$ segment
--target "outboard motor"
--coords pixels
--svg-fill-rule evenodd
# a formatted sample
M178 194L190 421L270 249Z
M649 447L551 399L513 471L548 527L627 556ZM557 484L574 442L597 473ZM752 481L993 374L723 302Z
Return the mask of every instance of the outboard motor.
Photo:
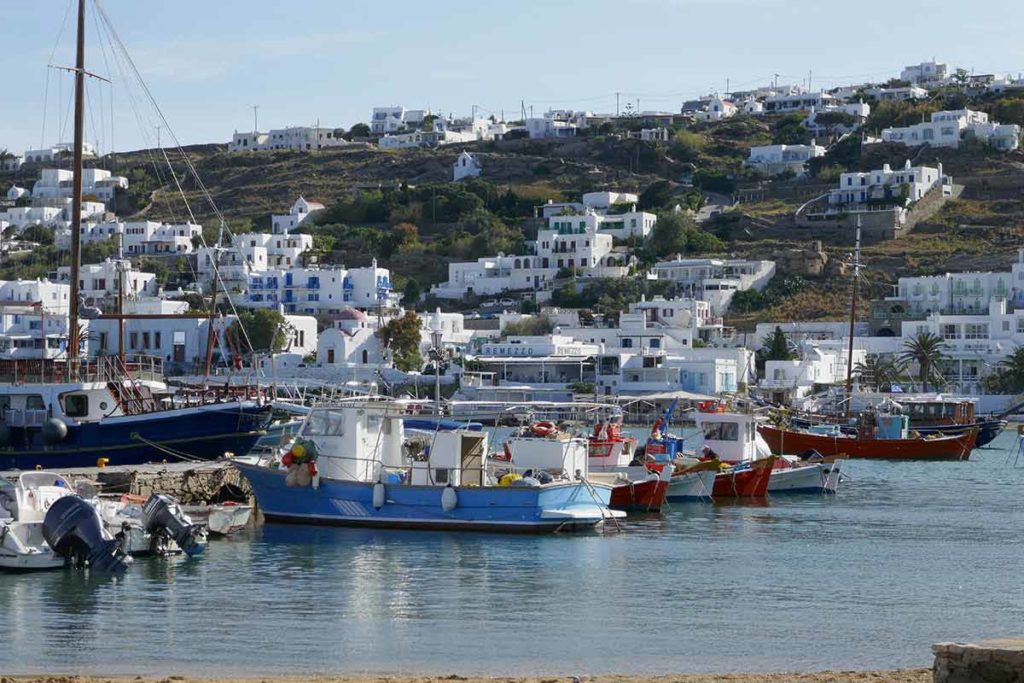
M143 524L147 531L156 539L173 540L181 550L190 556L198 555L205 550L205 535L201 526L192 524L188 516L184 514L176 501L167 495L153 493L143 506Z
M87 561L89 568L110 573L123 573L132 559L124 554L118 542L104 537L100 520L93 506L76 495L68 495L55 500L44 517L43 526L43 536L55 553L72 559L79 565L84 565Z

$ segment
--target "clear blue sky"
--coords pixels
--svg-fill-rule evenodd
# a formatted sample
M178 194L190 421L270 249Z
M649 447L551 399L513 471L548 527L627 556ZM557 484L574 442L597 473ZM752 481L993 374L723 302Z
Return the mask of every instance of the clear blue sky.
M777 71L781 82L803 82L812 70L814 87L895 77L902 66L934 57L958 66L999 73L1024 71L1024 27L1019 0L988 0L982 12L950 0L862 0L854 4L825 0L523 0L517 2L393 0L387 3L352 0L100 0L182 143L227 142L234 130L252 128L252 104L259 104L260 129L316 123L347 127L368 119L372 106L394 104L467 115L475 103L483 113L517 114L521 98L538 113L550 107L612 111L617 90L644 109L677 110L682 100L725 88L729 77L733 90L768 83ZM43 128L47 67L69 0L0 0L0 68L5 96L0 115L0 147L18 151L62 138L58 114L68 111L70 76L50 71L45 133ZM138 124L124 88L114 84L114 117L106 88L91 87L92 117L87 138L122 151L152 144L154 116L146 107ZM70 16L53 62L72 63L73 20ZM89 50L90 69L109 74L100 51ZM90 45L96 46L96 24L88 22ZM97 114L102 96L105 115Z

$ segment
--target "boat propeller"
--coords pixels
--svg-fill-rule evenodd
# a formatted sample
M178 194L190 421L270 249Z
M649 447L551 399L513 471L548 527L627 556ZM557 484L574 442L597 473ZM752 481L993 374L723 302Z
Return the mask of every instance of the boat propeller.
M124 554L118 541L104 537L100 519L92 505L76 495L68 495L55 500L44 517L43 536L55 553L71 559L81 566L87 563L89 567L95 570L111 573L122 573L131 562L131 558Z

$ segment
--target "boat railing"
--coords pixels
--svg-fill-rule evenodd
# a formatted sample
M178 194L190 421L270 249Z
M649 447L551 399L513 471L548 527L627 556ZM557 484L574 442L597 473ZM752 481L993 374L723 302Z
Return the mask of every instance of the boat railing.
M70 361L65 358L53 359L25 358L0 360L0 382L9 383L58 383L68 381L90 382L95 381L109 382L127 379L157 381L163 381L163 359L155 356L126 356L123 362L116 354L83 358Z

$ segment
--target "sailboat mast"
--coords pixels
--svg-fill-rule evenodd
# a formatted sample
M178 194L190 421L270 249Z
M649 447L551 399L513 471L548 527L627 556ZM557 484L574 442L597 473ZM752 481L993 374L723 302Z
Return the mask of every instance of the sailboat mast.
M79 358L79 296L81 221L83 170L84 106L85 50L85 8L86 0L79 0L78 9L76 66L74 74L75 79L73 177L71 208L70 285L68 347L69 370L74 373L73 362Z
M853 264L853 283L851 301L848 342L847 374L846 379L846 406L845 413L847 420L850 416L852 408L853 360L853 355L857 300L859 287L860 250L861 234L860 221L858 217L858 225L856 233L856 240Z

